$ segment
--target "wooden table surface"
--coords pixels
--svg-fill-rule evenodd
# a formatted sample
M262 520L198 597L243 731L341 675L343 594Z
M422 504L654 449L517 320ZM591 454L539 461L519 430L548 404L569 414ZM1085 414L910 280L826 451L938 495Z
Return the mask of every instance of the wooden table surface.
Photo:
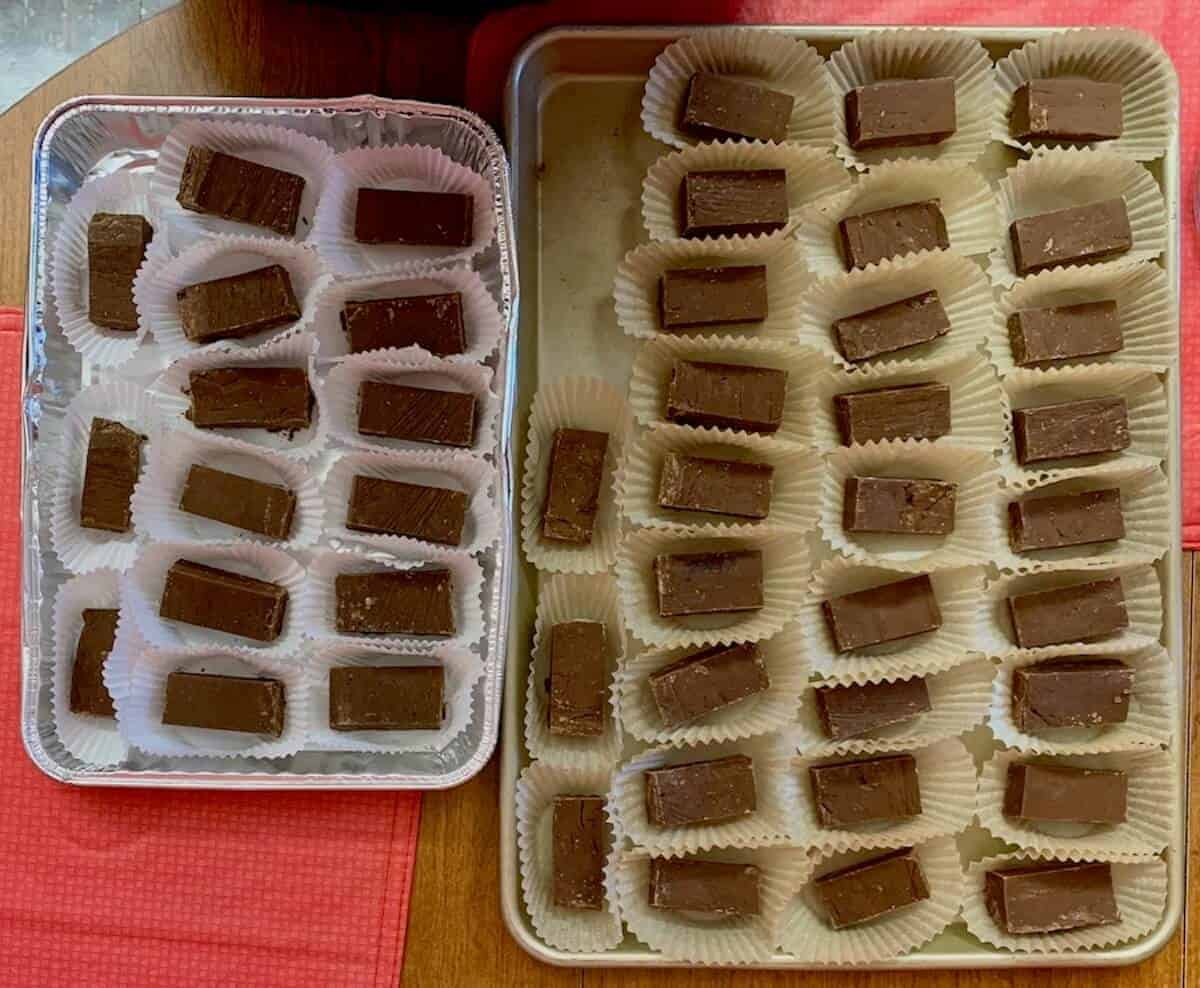
M29 153L34 132L45 114L64 99L87 93L333 97L367 93L461 103L467 39L478 14L383 13L277 0L191 0L138 26L75 63L0 116L0 173L6 176L0 198L0 304L24 305L28 227ZM533 961L508 935L500 915L498 884L498 762L494 759L479 777L453 791L425 795L403 975L406 988L490 985L668 988L800 984L816 988L1032 988L1049 979L1058 988L1173 988L1200 980L1199 928L1200 888L1191 888L1189 918L1194 937L1183 927L1166 949L1145 964L1129 969L996 973L970 970L916 975L823 973L789 975L754 972L664 971L633 972L557 969ZM1192 592L1200 557L1187 553L1184 566L1188 641L1196 612ZM1193 833L1200 822L1200 801L1192 801ZM414 32L420 32L420 46L409 44Z

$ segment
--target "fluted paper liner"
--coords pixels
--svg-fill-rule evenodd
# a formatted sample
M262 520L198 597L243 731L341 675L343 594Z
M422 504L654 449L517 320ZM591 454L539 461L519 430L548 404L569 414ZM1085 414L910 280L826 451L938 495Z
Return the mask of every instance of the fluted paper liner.
M947 669L924 676L932 709L907 721L878 728L862 736L834 741L825 732L814 695L819 686L852 685L833 678L816 683L804 695L794 736L798 752L806 757L853 756L919 748L947 738L958 736L984 722L989 712L995 668L989 660L973 658ZM888 674L874 682L891 682L912 677Z
M670 240L682 236L682 183L686 174L695 171L785 169L789 218L786 229L794 228L805 206L843 191L850 186L850 177L840 161L829 151L787 143L751 142L729 140L700 144L664 155L649 168L642 189L642 219L652 241ZM757 234L749 237L719 238L739 240L760 239L779 234Z
M851 167L861 170L894 159L921 159L970 163L982 156L989 139L991 99L991 59L980 41L962 32L932 28L902 28L898 29L866 31L834 52L827 63L836 96L835 135L838 155ZM940 143L933 145L854 150L849 144L844 97L853 89L877 82L902 79L929 79L953 77L955 86L956 131Z
M660 52L650 72L641 104L641 121L649 135L680 149L701 143L704 138L684 130L680 125L691 77L697 73L709 73L757 83L795 98L784 141L825 151L833 145L834 103L823 58L814 48L793 36L744 27L715 27L681 38Z
M725 917L687 911L660 909L649 905L650 874L652 855L638 848L620 853L616 865L616 878L621 914L631 933L664 959L702 965L728 965L763 964L771 958L778 935L781 915L794 891L806 882L812 866L804 852L794 849L743 849L718 847L691 857L712 861L755 865L759 870L759 916Z
M497 477L496 469L486 461L466 454L448 455L418 451L364 453L341 452L326 472L324 484L325 536L338 543L362 543L377 549L400 552L418 550L474 553L490 547L498 536L499 520L494 499ZM469 495L461 543L457 546L442 545L407 536L353 531L346 526L347 512L356 475L457 490Z
M634 247L625 256L618 267L614 288L614 297L618 324L627 335L644 339L654 339L660 335L679 336L731 336L788 343L794 342L800 303L812 280L794 241L786 237L772 236L762 238L724 237L699 240L679 238L654 241ZM660 285L663 274L669 270L762 264L766 269L767 316L762 322L697 326L668 331L662 328Z
M929 573L942 620L941 628L915 636L858 649L843 654L836 652L821 606L824 600L911 578L916 575L913 571L881 566L871 566L841 558L833 558L823 563L814 573L808 593L799 607L799 617L815 673L844 682L865 682L930 674L948 669L960 663L968 653L979 650L976 625L983 580L983 568L974 567L940 570Z
M1035 852L1082 860L1093 858L1115 861L1134 861L1158 854L1167 847L1170 834L1170 816L1166 809L1176 804L1175 773L1169 754L1160 751L1051 758L1000 751L984 764L980 778L978 813L980 824L1001 840ZM1003 810L1009 767L1018 762L1079 768L1124 771L1127 781L1127 815L1124 822L1113 824L1034 822L1005 816Z
M656 648L700 647L744 641L758 641L776 633L794 616L804 596L810 572L809 552L803 540L791 532L732 531L714 526L704 526L679 532L644 529L630 533L623 541L616 565L619 594L627 627L641 642ZM667 554L736 551L759 550L762 554L763 585L762 590L763 605L759 610L677 617L659 617L654 562L657 556Z
M616 556L620 534L620 522L612 483L633 428L628 406L620 394L604 381L594 377L564 376L542 385L534 396L530 412L521 487L522 547L527 560L543 572L594 573L609 571ZM541 529L549 482L550 462L556 430L567 428L604 432L609 435L591 541L582 545L543 539Z
M780 940L783 950L800 960L811 964L855 966L888 961L914 951L938 935L957 918L964 894L964 878L958 850L954 838L946 837L929 841L914 848L930 890L930 898L864 923L837 931L832 928L813 884L809 882L790 900L784 914ZM868 851L844 852L824 856L814 865L814 878L881 856L888 851L877 848Z
M1127 265L1157 258L1166 248L1169 223L1162 192L1151 172L1143 165L1125 156L1111 152L1074 149L1049 149L1017 164L999 181L998 194L1002 224L1001 234L991 245L988 273L994 284L1008 287L1019 277L1013 261L1009 228L1016 219L1120 197L1124 199L1132 235L1132 249L1107 263Z
M1099 949L1141 938L1151 932L1160 922L1166 904L1168 880L1165 862L1156 859L1142 863L1112 863L1113 888L1121 920L1115 924L1043 934L1011 935L1001 930L988 914L984 895L986 872L990 870L1064 860L1059 858L1023 852L990 858L969 865L966 878L967 889L962 912L968 931L986 944L1017 953L1056 954Z
M525 742L531 756L544 764L580 771L608 771L619 761L622 749L622 726L617 707L617 672L623 657L625 634L615 583L610 575L557 574L542 582L539 594L526 686L525 719ZM591 737L570 737L551 734L548 727L551 630L555 624L576 620L601 622L606 630L606 659L607 703L603 735Z
M434 260L465 260L486 249L495 237L496 219L492 188L487 178L456 162L436 147L418 144L357 148L335 156L316 217L312 240L326 262L339 274L357 274L392 270L407 263ZM363 188L467 194L473 198L472 241L467 247L359 243L354 236L358 189Z
M468 727L473 715L474 688L485 669L478 655L464 647L442 646L429 651L421 649L397 650L356 643L324 642L314 646L307 663L310 681L307 750L393 753L441 751ZM441 666L444 676L444 715L441 727L434 730L333 730L330 724L330 669L345 666L363 667L398 666Z
M609 818L607 827L611 843L605 869L605 907L599 910L574 909L557 906L553 898L553 806L555 797L563 795L586 795L607 797L610 780L609 771L601 769L565 769L537 761L525 768L518 779L516 789L516 824L523 897L537 935L550 946L567 952L585 952L609 950L617 946L623 938L614 879L614 866L620 843Z
M1010 748L1034 754L1057 755L1086 755L1154 748L1170 742L1175 721L1176 692L1175 677L1168 654L1161 646L1154 644L1135 649L1072 645L1051 647L1021 652L1002 661L994 681L989 715L991 727L998 741ZM1015 670L1049 659L1064 658L1118 658L1133 669L1133 687L1126 722L1089 728L1057 728L1034 735L1019 731L1012 716L1012 683Z
M730 741L770 733L793 723L807 685L809 666L805 656L803 639L794 625L758 643L769 681L768 689L684 724L668 728L664 725L651 693L649 677L666 666L696 652L690 648L642 651L623 663L618 675L619 705L623 729L640 741L658 745L689 745Z
M805 208L800 215L796 236L810 269L821 278L847 271L839 245L838 223L846 217L928 200L938 200L946 223L950 249L962 256L982 255L994 247L999 232L994 194L986 179L970 165L949 161L905 160L875 166L850 189Z
M976 350L992 328L992 288L978 264L951 251L934 250L884 260L867 268L827 276L816 282L801 298L794 337L802 344L815 348L839 367L873 366L904 360L914 360ZM951 326L948 332L932 341L882 355L868 361L852 362L845 359L835 343L834 321L858 314L932 290L936 291Z
M788 372L781 427L770 436L778 440L807 445L813 441L812 386L821 365L812 350L730 337L693 339L661 336L642 348L635 359L630 379L629 400L634 415L644 426L665 420L667 396L673 365L676 360L712 362L778 369ZM720 429L712 431L721 434L742 430Z
M1060 361L1052 366L1131 364L1161 372L1178 360L1178 310L1174 292L1165 271L1156 264L1146 262L1127 265L1120 262L1062 268L1040 272L1018 281L1000 297L986 343L990 358L1003 377L1016 371L1008 330L1008 317L1021 310L1111 300L1116 301L1123 342L1122 350L1114 353Z
M127 607L119 614L113 648L103 666L103 681L113 700L115 710L118 714L130 691L132 679L132 667L150 647L141 634L136 621ZM120 726L118 720L116 728L119 734ZM118 575L118 594L120 588Z
M920 572L971 565L987 565L1000 549L1004 531L998 526L994 508L999 489L1000 474L992 457L984 450L953 448L946 444L912 440L890 440L841 448L830 453L822 480L820 524L824 539L844 556L865 562ZM957 484L953 532L943 536L845 532L843 515L846 481L853 477L909 478L938 480Z
M123 571L132 563L137 551L137 533L131 524L131 531L120 533L82 527L80 523L81 500L91 425L94 418L105 418L116 421L148 438L140 448L143 468L161 430L162 416L144 389L123 380L108 378L79 391L67 406L60 441L54 462L51 505L51 544L65 567L73 573L85 573L102 567Z
M995 66L991 124L991 138L1028 152L1056 146L1058 142L1022 142L1012 137L1010 123L1013 94L1028 81L1059 77L1083 77L1096 82L1116 83L1122 85L1123 133L1116 139L1086 143L1091 148L1116 152L1141 161L1156 159L1166 152L1178 111L1178 82L1166 52L1147 34L1118 28L1087 28L1056 32L1029 42L1000 60Z
M824 471L821 456L815 452L782 444L766 436L708 428L697 428L663 423L641 433L618 468L616 479L616 497L622 514L635 525L684 531L704 524L733 531L770 529L803 532L812 530L819 511L818 487ZM762 463L772 466L770 509L767 518L759 520L709 512L681 511L659 505L659 487L663 461L668 452L728 460Z

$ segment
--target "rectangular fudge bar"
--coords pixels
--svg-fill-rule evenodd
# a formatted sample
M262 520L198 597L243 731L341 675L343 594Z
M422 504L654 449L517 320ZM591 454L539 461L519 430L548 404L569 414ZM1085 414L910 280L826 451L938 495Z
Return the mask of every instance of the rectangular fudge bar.
M1014 552L1026 552L1083 545L1122 539L1125 534L1120 489L1111 488L1072 494L1063 494L1028 498L1009 502L1008 509L1010 544Z
M335 579L335 628L340 633L357 634L453 636L456 630L451 572L445 569L415 569L409 570L338 574Z
M1009 230L1015 269L1021 277L1046 268L1108 259L1129 252L1133 247L1132 233L1124 200L1119 197L1082 206L1071 207L1015 220Z
M760 647L757 643L739 643L734 645L713 647L684 657L650 674L647 681L655 705L664 727L671 728L686 724L715 711L767 690L771 685Z
M133 297L133 284L136 273L144 261L147 248L153 237L153 229L142 215L96 212L89 222L87 233L88 259L88 318L95 325L122 332L137 331L138 319Z
M1062 402L1013 410L1012 418L1017 457L1022 465L1060 459L1120 451L1128 448L1131 442L1125 398L1106 397Z
M1033 79L1018 88L1013 95L1010 123L1012 135L1019 141L1091 142L1119 138L1123 132L1123 86L1118 83L1106 83L1078 77Z
M757 809L755 776L752 759L741 754L717 759L668 766L645 771L646 812L649 822L659 827L676 827L723 822L749 815Z
M1022 732L1032 734L1059 728L1093 728L1126 722L1134 686L1134 670L1122 661L1112 658L1081 658L1061 657L1014 669L1012 681L1012 714L1015 726Z
M167 676L162 724L267 735L276 738L282 736L285 720L286 692L284 683L274 678L223 675L174 671Z
M295 233L305 181L301 176L207 148L191 146L181 176L177 200L183 208L265 228L286 237Z
M80 525L84 528L126 533L132 526L130 500L140 472L141 447L146 438L116 421L96 417L91 422L83 483L80 494Z
M843 652L918 635L941 627L942 618L930 578L926 575L918 575L827 600L821 606L837 652Z
M119 613L117 609L88 609L82 611L83 624L76 646L70 681L69 708L72 712L104 717L114 717L114 704L103 678L104 665L114 645Z
M931 382L834 395L834 410L843 445L893 439L935 439L949 433L951 428L950 388L946 385Z
M957 131L955 80L952 76L926 79L890 79L851 89L844 96L848 143L856 150L906 147L939 144Z
M741 518L762 519L768 517L772 494L773 467L768 464L747 461L729 460L667 452L664 456L660 478L658 501L660 506L680 511L705 512Z
M185 335L189 341L199 344L250 337L294 322L301 317L301 308L295 296L288 271L282 265L274 264L239 274L190 285L177 292L179 318Z
M359 397L358 432L363 435L466 448L474 441L476 397L471 393L433 389L364 379L360 386Z
M604 870L608 848L608 837L603 796L560 795L554 798L552 814L552 899L557 907L571 909L601 910L604 904Z
M303 368L246 366L221 368L189 373L190 409L186 415L198 429L228 428L261 428L272 432L301 430L311 425L314 400L307 373Z
M355 301L346 300L340 317L351 354L377 349L418 346L439 357L463 353L466 349L465 329L461 294L457 292Z
M548 728L551 735L571 737L597 737L604 734L609 683L607 631L602 621L574 620L553 624L549 634Z
M684 237L727 236L752 236L782 230L790 220L786 170L780 169L760 169L756 170L717 170L686 173L681 186L682 207L680 235Z
M794 104L794 96L760 84L699 71L690 78L681 121L683 128L707 139L725 139L730 137L779 142L786 139Z
M352 531L408 537L443 545L460 546L470 498L466 493L451 489L384 479L360 474L354 476L346 516L346 527Z
M938 200L927 200L873 211L843 218L838 225L842 256L848 269L863 268L886 259L924 250L946 248L950 246L946 223Z
M904 753L809 767L812 800L820 827L840 829L873 822L906 819L921 815L922 810L921 795L915 760L911 754Z
M745 265L667 270L661 275L659 304L662 329L672 332L726 325L746 326L766 320L768 313L768 289L765 265Z
M180 509L187 513L211 519L240 529L276 539L286 539L291 531L297 500L295 493L284 486L260 481L194 463L189 469L179 503Z
M551 541L582 545L591 543L603 485L604 468L609 438L606 432L563 428L555 432L549 460L547 487L541 526L541 537Z
M951 325L936 290L931 290L835 320L833 330L839 352L849 361L858 362L932 341L948 333Z
M757 916L761 913L759 891L760 871L755 865L732 862L721 862L695 858L651 858L649 903L652 908L698 913L718 917Z
M763 606L763 558L760 550L740 550L736 551L666 554L657 556L653 562L659 614L662 618L756 610Z
M400 244L447 247L466 247L471 245L474 231L474 198L468 194L441 192L360 188L357 194L355 217L355 238L358 242L372 244Z
M843 530L850 533L879 533L945 535L954 532L957 494L957 484L935 480L870 477L848 477L844 486Z
M273 642L281 633L289 598L287 588L277 584L180 558L168 569L160 606L160 617L263 642Z
M814 885L832 927L836 930L847 928L879 917L930 898L930 890L918 857L913 847L906 847L824 875L815 880Z
M675 360L667 388L666 419L680 424L774 434L782 425L787 390L788 372L774 368L700 361Z
M442 726L444 715L444 668L438 665L422 666L364 666L331 667L329 671L329 726L336 731L376 730L383 731L436 730Z
M1034 648L1086 640L1117 632L1129 626L1121 578L1115 577L1008 597L1008 607L1017 644L1022 648Z
M1007 326L1014 363L1022 367L1039 367L1063 361L1118 352L1124 347L1117 303L1113 300L1100 300L1069 305L1036 308L1017 311L1008 317Z

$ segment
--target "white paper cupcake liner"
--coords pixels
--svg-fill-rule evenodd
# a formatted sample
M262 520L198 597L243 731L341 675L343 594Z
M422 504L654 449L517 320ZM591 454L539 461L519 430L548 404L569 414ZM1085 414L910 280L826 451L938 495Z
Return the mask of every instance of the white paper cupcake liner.
M709 73L757 83L795 98L785 139L788 143L826 150L833 144L834 106L824 61L816 50L795 37L743 27L715 27L681 38L662 51L651 68L642 101L641 120L649 135L680 149L701 143L703 139L680 128L680 122L691 78L696 73Z
M794 228L805 206L845 190L850 186L850 177L841 163L831 152L819 148L766 142L719 141L697 145L667 154L657 160L648 171L642 188L642 219L652 241L680 238L682 226L681 185L687 172L730 170L785 169L789 219L786 230ZM739 240L760 239L770 235L760 234L752 237L718 238Z
M1059 858L1024 852L985 859L968 866L966 881L967 889L962 915L969 932L986 944L1013 952L1049 955L1105 948L1140 938L1151 932L1159 923L1166 903L1168 878L1165 861L1157 860L1140 863L1112 863L1113 888L1121 921L1115 924L1044 934L1010 935L1000 929L988 914L984 894L987 871L996 869L1063 860Z
M121 706L129 695L132 681L132 667L150 647L140 632L136 621L127 607L119 614L113 648L103 667L103 680L113 700L115 711L119 713ZM115 727L119 734L119 722Z
M1055 33L1026 44L999 61L995 66L991 124L991 138L1028 152L1055 145L1051 142L1026 143L1011 136L1010 119L1013 94L1028 81L1058 77L1083 77L1096 82L1116 83L1122 85L1123 133L1118 139L1087 143L1088 147L1121 153L1136 160L1147 161L1163 156L1169 143L1171 130L1178 111L1178 82L1167 55L1148 34L1118 28L1084 28Z
M518 779L516 793L516 821L523 897L537 935L550 946L567 952L587 952L608 950L617 946L623 938L615 884L614 867L620 844L609 819L608 828L611 844L605 867L605 908L597 910L563 908L555 904L553 897L553 809L555 796L586 795L607 797L610 777L606 770L567 769L548 765L539 761L527 766Z
M1175 770L1166 751L1065 757L1055 759L1037 758L1001 751L984 764L981 775L978 811L980 824L1001 840L1034 852L1080 860L1095 858L1114 861L1135 861L1157 855L1167 847L1170 835L1170 814L1163 810L1176 804ZM1124 771L1127 778L1127 819L1120 824L1103 824L1034 822L1006 817L1003 811L1009 768L1013 763L1030 761L1067 767Z
M496 226L495 206L489 180L455 161L435 147L417 144L359 148L337 155L331 164L327 184L317 214L312 240L327 263L340 274L355 274L393 270L403 264L431 260L466 260L489 246L494 238ZM442 247L430 245L374 244L359 243L354 236L358 189L364 188L468 194L473 197L472 243L466 247Z
M627 335L642 339L654 339L660 335L679 336L730 336L790 343L795 341L797 320L801 301L812 280L793 240L785 237L723 237L700 240L679 238L655 241L635 247L626 254L618 267L614 288L614 297L618 324ZM681 269L759 265L766 267L767 317L762 322L691 327L677 332L663 330L660 301L660 281L666 271Z
M816 965L858 966L888 961L917 949L938 935L957 918L964 894L964 878L956 842L947 836L921 844L915 850L930 891L930 897L911 906L850 928L833 930L811 882L792 898L785 910L780 940L783 950L800 960ZM814 878L881 856L884 850L870 850L826 855L814 864Z
M836 97L835 138L838 154L850 166L860 170L894 159L920 159L971 163L983 154L989 139L991 99L991 59L981 42L960 32L927 28L903 28L869 31L847 43L831 55L828 66ZM937 145L856 150L849 145L844 98L853 88L895 79L928 79L953 77L955 84L956 131Z
M591 377L565 376L542 385L534 396L529 418L521 491L522 545L526 558L539 569L552 572L597 573L609 570L616 556L620 534L620 522L613 489L613 480L632 431L632 422L628 407L620 394L604 381ZM543 539L541 534L542 522L549 481L550 460L556 431L564 428L605 432L608 437L598 503L590 542L579 545Z
M610 575L558 574L541 583L526 685L525 720L525 744L531 756L544 764L575 770L594 772L610 770L620 758L622 749L622 726L617 704L617 671L623 659L625 635L615 582ZM606 672L608 702L603 735L590 737L573 737L554 735L549 730L548 682L550 677L550 634L554 625L575 620L600 622L606 627Z
M492 370L469 362L434 358L415 346L400 350L357 355L343 359L330 370L321 388L333 436L345 443L362 449L391 451L402 450L459 455L464 449L385 437L366 436L358 433L359 391L362 383L368 380L448 391L473 393L476 397L474 439L467 451L480 456L492 452L500 404L491 389Z
M979 265L950 251L922 251L881 262L871 267L828 276L816 282L800 299L796 337L801 344L812 347L840 367L872 366L977 350L992 328L992 289ZM858 363L845 360L836 344L833 325L836 320L855 315L932 290L936 292L952 328L944 335L932 341Z
M1178 311L1174 294L1163 269L1152 263L1123 264L1116 263L1055 269L1041 272L1018 281L1000 297L986 343L990 358L1003 377L1016 372L1008 331L1008 317L1021 310L1107 300L1116 301L1124 348L1115 353L1072 359L1053 366L1131 364L1162 372L1178 359Z
M957 448L927 441L886 441L842 448L827 455L827 468L822 477L820 525L823 536L833 548L847 557L869 563L922 572L970 565L987 565L1000 549L1004 531L998 526L994 508L998 495L1000 475L993 458L983 450ZM846 480L855 477L912 478L938 480L957 484L953 532L944 536L845 532L843 522Z
M51 543L62 564L73 573L85 573L102 567L123 571L132 563L137 551L137 533L134 528L122 533L85 528L80 523L80 510L90 432L93 419L104 418L116 421L147 437L140 450L143 468L162 426L162 416L147 392L131 383L110 377L79 391L68 405L65 413L59 448L53 470L51 509Z
M1090 755L1153 748L1170 743L1175 714L1176 696L1175 676L1167 652L1154 643L1132 650L1073 645L1052 647L1021 652L1002 661L994 681L989 718L995 738L1008 747L1034 754L1057 755ZM1093 658L1116 657L1132 668L1134 682L1126 722L1092 728L1059 728L1035 735L1023 732L1015 724L1012 713L1012 683L1014 670L1053 658Z
M467 267L440 267L433 264L418 264L399 269L392 273L343 278L325 278L319 285L312 319L319 359L340 358L350 354L349 340L342 324L341 316L347 301L362 301L459 292L462 298L462 312L466 349L460 358L483 363L494 351L504 328L504 320L497 303L479 274ZM392 355L405 348L393 347L370 352Z
M414 550L475 553L493 544L499 532L499 518L494 499L497 477L496 469L489 462L465 454L447 455L416 451L398 451L383 453L341 452L329 468L323 483L325 535L336 543L362 543L378 549L400 552ZM470 496L460 545L452 547L405 536L353 531L346 526L347 511L356 475L463 491Z
M1163 195L1153 175L1142 165L1122 155L1110 152L1073 149L1051 149L1018 163L999 181L998 194L1002 224L1000 234L992 243L988 264L988 274L993 283L1007 287L1019 278L1013 259L1009 229L1015 220L1043 213L1120 197L1124 199L1132 235L1132 249L1108 264L1130 265L1137 262L1156 259L1166 247L1168 222Z
M948 161L905 160L891 162L874 167L849 190L812 205L802 211L795 237L802 247L808 268L821 277L844 273L848 269L840 251L838 225L843 218L892 207L930 200L938 200L945 220L951 250L962 256L982 255L994 247L999 232L994 194L984 177L969 165Z
M929 572L943 624L937 630L908 638L859 649L844 654L836 652L822 609L822 602L827 599L910 578L914 572L891 567L871 566L835 557L823 563L814 573L809 590L799 609L799 617L815 672L838 681L865 682L930 674L948 669L960 663L968 653L978 651L976 622L983 582L983 570L979 566Z
M776 530L803 532L812 530L819 511L818 487L824 468L819 453L783 444L764 436L713 429L661 424L642 433L618 468L615 484L617 501L623 515L635 525L683 531L704 525L735 531ZM668 452L713 458L761 463L772 466L770 511L766 519L757 520L705 512L681 511L660 506L658 498L663 459Z

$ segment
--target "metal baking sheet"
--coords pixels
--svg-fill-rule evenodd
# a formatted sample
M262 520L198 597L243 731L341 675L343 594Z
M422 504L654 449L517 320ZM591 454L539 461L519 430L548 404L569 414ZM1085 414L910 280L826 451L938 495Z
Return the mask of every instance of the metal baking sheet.
M498 734L514 530L508 523L513 488L509 442L514 378L512 374L518 287L506 154L492 129L476 115L455 107L366 96L332 101L88 96L62 104L45 118L34 141L22 431L22 739L31 758L47 775L64 782L89 785L261 789L374 788L436 789L459 785L482 769L495 747ZM484 638L478 643L486 669L475 690L469 727L441 751L394 754L303 751L286 759L158 759L132 749L124 763L104 770L82 764L58 743L53 730L50 695L53 655L52 607L56 590L68 576L49 545L49 472L66 404L93 375L57 329L45 303L48 239L72 194L88 179L117 171L152 168L162 142L174 124L196 117L280 124L323 139L337 151L386 143L429 143L490 179L494 193L498 237L474 264L500 304L506 330L497 355L490 359L502 405L499 442L494 454L501 475L496 494L502 525L497 545L478 556L484 571ZM139 354L120 373L136 378L144 370L147 382L157 370Z
M647 167L668 149L642 131L639 106L647 75L659 51L679 37L705 28L558 28L534 37L515 58L508 81L505 108L524 295L519 322L517 432L514 438L515 463L524 463L524 424L538 384L568 372L602 376L623 392L638 342L620 332L610 296L617 263L628 249L645 239L640 220L640 189ZM528 952L548 963L579 966L673 966L629 935L615 951L565 954L537 938L521 897L515 817L515 789L518 773L529 761L522 737L524 695L539 576L523 559L516 567L505 701L501 798L502 908L511 933ZM1187 703L1181 703L1174 735L1179 788L1168 855L1169 897L1162 923L1149 937L1110 949L1059 955L1019 955L984 946L956 923L919 951L870 968L898 969L1114 966L1138 963L1164 947L1179 924L1185 892ZM1165 375L1173 440L1166 466L1171 490L1172 549L1158 567L1164 590L1164 640L1174 664L1180 698L1186 696L1187 680L1182 631L1180 521L1179 380L1176 366ZM1162 263L1179 294L1179 139L1177 126L1165 157L1149 165L1165 194L1172 233ZM1054 32L1048 28L959 28L979 39L997 60L1028 41ZM791 34L810 43L826 56L866 30L860 27L762 27ZM981 165L994 180L1019 159L1015 152L994 144ZM1002 845L975 827L959 839L974 859ZM762 968L804 969L795 959L778 953Z

